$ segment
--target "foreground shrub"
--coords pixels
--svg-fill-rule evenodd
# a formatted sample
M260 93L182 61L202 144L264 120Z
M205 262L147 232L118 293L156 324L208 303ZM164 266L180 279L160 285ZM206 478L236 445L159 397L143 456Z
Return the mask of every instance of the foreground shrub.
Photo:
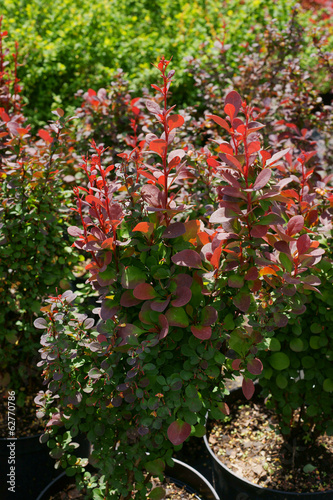
M90 253L89 280L100 296L99 321L95 328L93 319L76 313L71 305L75 297L71 292L51 298L43 309L45 317L35 320L35 327L47 330L42 337L41 363L49 390L40 392L36 399L39 416L47 418L47 430L42 440L48 442L58 467L66 468L69 475L84 473L84 484L97 494L116 499L145 498L152 474L162 475L166 463L172 465L172 452L191 435L203 436L206 413L217 420L230 411L224 402L225 382L233 369L242 374L244 396L249 399L254 393L253 380L263 371L259 355L276 328L288 323L288 315L303 312L307 289L313 289L312 266L322 258L317 242L306 234L304 217L290 211L291 197L283 188L293 179L281 177L278 165L289 149L272 154L262 149L259 131L265 126L256 120L258 112L234 91L227 94L224 105L226 119L214 114L208 117L226 131L229 140L218 140L216 156L206 150L197 161L207 162L212 172L210 189L215 194L209 214L200 212L208 201L204 192L198 208L195 196L197 179L191 158L198 155L186 147L171 149L184 120L181 114L172 114L174 106L168 107L169 89L174 72L167 69L170 62L162 58L158 65L163 83L152 86L157 94L145 103L158 133L148 133L143 141L132 143L132 150L119 154L121 164L104 164L104 149L92 142L93 156L85 157L81 167L88 179L84 185L74 189L81 224L69 228L69 234L76 237L75 246ZM79 431L86 433L93 445L91 461L99 471L93 478L85 472L86 461L72 456L73 440ZM163 498L163 491L151 492L152 498ZM297 290L289 294L297 275ZM311 235L317 235L315 223ZM57 432L64 425L66 433Z

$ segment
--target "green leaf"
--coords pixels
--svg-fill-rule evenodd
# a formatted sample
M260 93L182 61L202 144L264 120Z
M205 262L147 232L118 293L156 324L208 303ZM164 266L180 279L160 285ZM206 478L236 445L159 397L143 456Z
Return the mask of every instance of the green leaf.
M280 261L283 266L286 270L286 271L290 273L291 272L293 268L293 264L288 255L283 253L280 253L279 258Z
M326 392L333 392L333 380L329 378L326 378L323 383L323 390Z
M288 381L286 377L281 374L278 374L276 378L276 382L277 386L281 389L285 389L287 387L288 383Z
M280 351L281 347L281 344L279 340L273 337L269 339L269 349L272 351Z
M189 320L184 308L180 307L181 308L171 308L166 311L165 315L167 319L170 326L176 326L180 327L185 328L189 326Z
M160 487L155 487L149 494L148 498L151 500L161 500L165 498L166 493L163 487L158 486Z
M290 345L290 349L295 352L300 352L304 350L304 344L301 338L292 338L289 344Z
M289 358L285 353L281 352L277 352L270 356L269 361L272 367L276 370L283 370L289 367L290 363L290 359Z
M192 435L199 438L203 437L206 433L206 427L204 425L200 424L199 424L195 426L194 431L192 431Z
M123 287L127 289L133 289L139 284L145 282L146 278L146 275L144 271L138 268L133 266L129 266L129 267L124 269L122 274L121 281Z
M162 473L164 471L165 467L165 462L161 459L157 459L153 461L150 461L145 464L145 469L150 473L154 475L158 475Z
M309 473L314 471L315 469L316 471L316 467L311 464L307 464L303 467L303 471L306 473Z
M310 329L312 333L317 334L321 333L322 331L322 327L321 325L317 323L313 323L312 325L311 323Z

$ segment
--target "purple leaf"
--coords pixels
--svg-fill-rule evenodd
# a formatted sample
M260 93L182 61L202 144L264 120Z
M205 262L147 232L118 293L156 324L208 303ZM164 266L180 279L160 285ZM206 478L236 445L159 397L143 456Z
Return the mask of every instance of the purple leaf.
M35 328L40 329L44 329L48 327L48 325L45 319L43 318L37 318L34 322L34 324Z
M306 253L309 249L311 245L311 240L308 234L302 234L298 239L296 245L297 245L298 253L301 254L306 254Z
M141 303L141 300L134 297L132 290L126 290L122 295L120 301L120 305L124 307L132 307Z
M156 207L160 207L162 206L163 196L161 191L154 185L150 184L147 184L142 187L141 191L141 195L143 199L149 206Z
M302 230L304 226L304 220L303 216L299 215L295 216L294 216L288 221L287 228L287 235L292 236L296 234Z
M284 156L289 152L290 148L288 148L286 149L274 154L266 163L266 167L271 165L282 158Z
M193 279L190 275L182 273L181 273L176 276L175 277L174 279L179 286L185 286L189 288L192 286Z
M67 230L70 235L75 237L79 237L79 236L83 235L83 230L80 228L76 226L69 226Z
M238 293L234 298L233 296L233 302L235 306L243 312L247 312L248 308L249 309L251 302L251 300L250 295Z
M174 299L171 303L172 306L177 307L181 307L185 305L191 300L192 294L191 289L185 286L181 286L183 287L178 287L176 290L176 299Z
M234 108L234 115L235 117L238 113L241 107L242 103L242 99L240 95L235 91L232 91L228 93L225 99L224 105L231 104Z
M144 283L140 283L134 288L133 293L134 297L141 300L150 300L158 296L158 295L154 289L150 284Z
M245 276L244 277L245 280L249 280L253 281L257 279L259 275L258 270L256 267L251 267L247 272Z
M166 337L168 333L169 329L169 324L167 319L165 315L164 314L160 314L159 317L159 323L161 327L161 329L159 335L159 340L160 340Z
M268 226L264 225L258 225L251 228L251 236L255 238L262 238L266 235L268 230Z
M150 100L146 100L145 103L146 106L148 110L149 111L154 114L161 114L162 112L161 108L159 106L156 102Z
M253 396L255 389L253 382L251 379L247 379L243 378L242 386L242 390L245 397L245 398L249 400Z
M260 375L263 369L263 365L261 361L257 358L254 358L247 363L247 370L251 373L255 375Z
M278 241L274 243L274 247L280 252L284 253L288 255L290 255L290 249L288 243L285 241Z
M262 189L269 181L272 173L271 170L266 168L260 172L253 186L253 189L256 190Z
M169 439L172 443L172 444L176 446L181 444L190 436L191 430L191 425L179 419L175 421L168 427L167 434Z
M117 313L119 311L119 307L113 305L113 301L111 300L104 300L101 307L100 314L101 319L104 320L110 319L114 317Z
M196 325L198 326L191 326L191 331L195 337L201 340L207 340L211 337L212 331L210 326Z
M201 258L199 254L193 250L182 250L182 251L178 253L171 257L172 262L177 265L182 266L196 268L200 269L201 267Z
M151 302L151 306L150 306L153 311L159 312L163 312L166 308L168 305L170 301L170 297L165 300L158 300Z
M180 222L176 222L168 226L165 230L162 236L164 238L175 238L180 236L186 233L186 229L184 224Z
M210 306L205 306L201 313L201 324L204 326L209 326L213 324L217 321L218 315L217 311L214 307Z

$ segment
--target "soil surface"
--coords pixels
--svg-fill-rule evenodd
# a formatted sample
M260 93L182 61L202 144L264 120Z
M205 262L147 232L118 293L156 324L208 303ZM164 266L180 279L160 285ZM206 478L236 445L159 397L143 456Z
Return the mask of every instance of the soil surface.
M275 414L272 410L267 409L262 400L258 399L244 403L244 400L238 400L229 405L230 409L230 420L223 423L213 422L208 430L208 440L212 449L224 465L240 476L255 484L273 489L289 492L318 492L333 489L333 437L324 436L319 438L314 446L295 443L289 444L284 443L282 437L277 431L277 422Z
M43 432L46 423L36 417L36 407L34 400L38 391L37 391L27 395L25 400L25 404L22 408L15 404L15 417L11 412L10 416L15 419L15 438L32 436ZM8 419L8 403L7 398L2 395L0 397L0 438L9 438Z
M188 493L185 488L181 488L171 483L167 480L163 483L153 480L153 487L161 486L165 489L166 493L164 498L170 500L195 500L193 499L205 500L200 497L194 494ZM54 496L52 496L47 500L85 500L86 497L85 494L77 490L75 484L71 484L65 489Z

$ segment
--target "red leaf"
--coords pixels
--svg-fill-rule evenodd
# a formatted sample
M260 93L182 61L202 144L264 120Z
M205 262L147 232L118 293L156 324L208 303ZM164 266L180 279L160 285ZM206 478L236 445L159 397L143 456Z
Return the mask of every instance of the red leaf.
M174 299L171 303L172 306L177 307L181 307L185 305L189 302L190 302L192 295L191 289L185 286L181 286L176 289L176 299Z
M288 235L292 236L299 232L303 229L304 225L304 219L302 216L298 215L297 216L293 216L288 222L287 227L287 231L286 231Z
M10 121L10 117L8 115L4 110L3 108L0 108L0 116L3 121L7 123Z
M249 153L247 154L253 154L259 151L261 147L260 141L254 141L249 144L247 152Z
M253 396L255 389L253 382L251 379L247 379L243 378L242 386L242 390L245 397L245 398L249 400Z
M226 120L216 115L207 115L208 120L209 119L212 119L219 125L229 132L230 131L230 127Z
M175 128L181 127L184 123L184 119L181 115L177 114L173 115L169 115L168 120L167 118L167 123L169 127L169 131L173 130Z
M242 360L240 359L236 359L232 361L232 369L236 371L238 371L240 368L240 364L241 366Z
M201 267L201 258L199 254L193 250L183 250L171 257L172 262L177 265L182 266L196 268L200 269Z
M53 138L50 135L46 130L41 129L38 131L38 135L45 141L49 143L51 143L53 142Z
M223 153L231 154L232 155L234 151L233 150L232 146L228 143L226 142L224 142L219 145L219 151Z
M141 222L137 224L132 231L134 232L137 231L141 232L144 234L149 237L152 233L154 229L154 223L148 222Z
M296 245L297 245L298 253L301 254L306 254L306 252L310 249L311 245L311 241L310 237L306 234L302 234L298 239Z
M207 340L211 337L212 331L210 326L205 326L200 325L196 326L191 326L191 331L195 337L201 340Z
M255 375L260 375L263 369L263 365L261 361L257 358L254 358L247 363L247 370L251 373Z
M181 444L190 436L191 430L191 425L179 419L178 420L173 422L168 428L167 433L169 439L172 443L172 444L176 446Z
M218 246L214 251L212 256L210 260L211 265L213 265L214 269L217 269L219 267L221 254L222 252L222 246Z
M102 343L103 342L107 341L107 339L103 334L99 334L97 337L98 342Z
M140 302L141 304L141 300L134 297L133 294L132 290L126 290L122 295L120 301L120 305L124 307L131 307L139 304Z
M268 159L269 160L271 158L271 154L268 152L264 150L262 150L261 149L260 154L262 158L263 166L265 166Z
M167 142L165 140L161 139L159 139L151 141L149 146L150 150L156 152L159 156L163 157L165 154L167 146Z
M179 222L175 222L177 223L170 224L165 230L162 236L164 238L175 238L185 234L186 231L184 223Z
M134 288L133 293L134 297L141 300L149 300L154 298L158 295L150 284L146 283L140 283Z
M219 162L215 159L213 157L209 157L208 159L207 157L207 163L210 167L214 168L219 166L220 164L220 162Z
M234 116L237 116L242 104L242 99L240 95L235 91L230 91L227 95L225 99L225 108L229 105L233 105L234 111L233 116L229 115L232 120ZM231 108L227 107L228 111L232 109ZM226 110L226 108L225 110L227 114L229 114Z
M112 250L114 247L114 241L113 237L110 237L103 241L102 245L100 246L104 249L108 249Z
M204 326L209 326L213 324L217 321L218 316L218 312L217 311L214 307L210 306L205 306L201 313L201 324Z
M259 174L253 186L254 191L255 190L258 190L264 187L269 182L272 173L270 169L263 169Z
M93 202L95 203L103 206L103 201L98 198L94 196L89 194L90 195L87 195L85 199L87 203L93 203Z

